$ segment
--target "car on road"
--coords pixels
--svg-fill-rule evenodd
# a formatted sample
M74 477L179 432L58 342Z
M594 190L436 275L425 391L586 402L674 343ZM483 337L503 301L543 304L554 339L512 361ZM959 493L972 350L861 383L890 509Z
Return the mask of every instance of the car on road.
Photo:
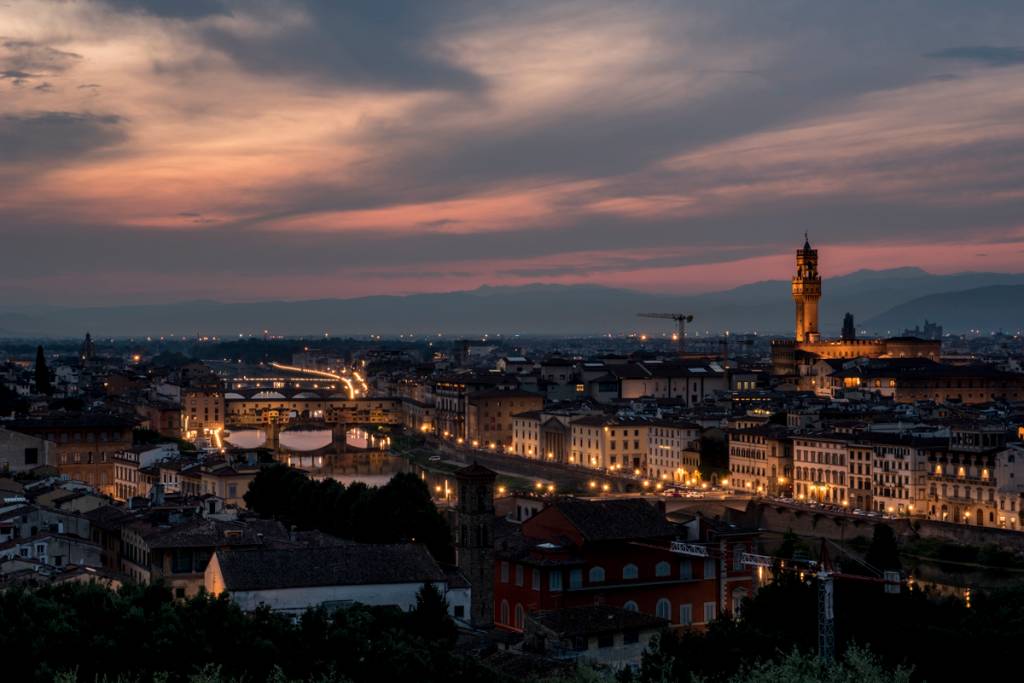
M442 460L441 456L437 455L431 455L433 456L429 456L428 460L432 462L436 462Z

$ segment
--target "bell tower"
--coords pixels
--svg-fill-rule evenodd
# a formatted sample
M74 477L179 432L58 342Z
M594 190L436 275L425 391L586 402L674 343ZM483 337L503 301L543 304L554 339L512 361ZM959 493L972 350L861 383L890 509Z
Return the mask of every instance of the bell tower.
M797 342L815 342L819 341L818 320L818 306L821 294L821 278L818 272L818 255L817 250L811 248L806 232L804 247L796 252L796 261L797 269L796 274L792 279L792 293L796 307L796 323L795 334Z
M494 621L494 526L495 522L494 491L496 473L475 463L454 472L458 486L456 553L457 566L471 585L469 623L475 628L492 628Z

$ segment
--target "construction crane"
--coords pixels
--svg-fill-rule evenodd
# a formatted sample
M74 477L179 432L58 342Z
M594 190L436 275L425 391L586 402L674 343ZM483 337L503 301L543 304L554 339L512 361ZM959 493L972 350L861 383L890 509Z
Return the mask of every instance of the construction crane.
M693 321L694 316L689 314L674 313L640 313L638 317L673 320L677 323L678 327L677 338L677 345L679 356L685 355L685 330L686 324Z

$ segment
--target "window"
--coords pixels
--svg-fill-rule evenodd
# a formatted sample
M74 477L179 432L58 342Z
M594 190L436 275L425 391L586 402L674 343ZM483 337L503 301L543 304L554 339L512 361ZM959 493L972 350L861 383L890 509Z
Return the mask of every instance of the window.
M500 623L505 624L509 624L509 605L506 600L502 600L500 607Z
M523 629L524 619L524 609L522 605L517 603L515 609L515 627L519 629Z
M693 564L691 559L684 559L680 561L680 567L679 578L682 580L693 580Z
M622 574L623 579L634 579L638 578L638 569L637 565L631 563L624 566Z
M742 544L738 544L733 547L733 571L740 571L744 569L743 558L747 548Z
M570 570L569 585L570 589L578 589L582 587L582 568L575 568Z
M524 586L524 568L522 564L517 564L515 568L515 586Z
M713 560L707 559L703 561L704 569L704 579L714 579L716 575L715 568L715 564Z
M539 592L541 589L541 570L536 568L532 569L532 589Z
M669 576L671 571L670 565L667 561L663 561L656 564L655 571L655 575L658 577L665 577Z
M658 600L656 607L656 616L663 619L670 620L671 618L671 605L668 599L664 598Z
M691 625L693 622L693 613L692 604L686 603L688 604L681 604L679 610L679 623L682 625Z
M549 574L549 590L555 592L562 590L562 574L560 570L552 570Z
M605 581L605 572L603 567L598 566L590 568L588 578L589 582L594 583L599 583Z
M193 557L191 549L177 549L173 552L172 559L172 573L192 573Z
M709 623L715 620L716 616L716 602L704 602L704 622Z
M623 609L628 611L637 612L639 611L638 604L631 600L623 604Z
M500 568L500 581L503 583L508 583L509 579L509 563L506 561L502 561Z

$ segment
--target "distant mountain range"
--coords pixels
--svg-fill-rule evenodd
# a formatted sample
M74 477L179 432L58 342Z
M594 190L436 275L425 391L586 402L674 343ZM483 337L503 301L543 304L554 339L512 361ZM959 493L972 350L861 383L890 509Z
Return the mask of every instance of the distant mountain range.
M673 330L671 322L637 318L640 312L687 312L696 316L691 329L716 333L724 331L791 334L795 312L787 281L763 281L721 292L689 296L648 293L588 285L569 286L540 284L512 287L482 287L476 290L434 294L244 303L193 301L168 304L81 308L46 306L30 307L0 306L0 337L73 337L90 331L99 336L196 335L233 336L263 332L288 335L312 334L357 335L520 333L524 334L583 335L643 330L652 333ZM821 305L822 334L838 334L845 312L854 313L859 331L897 334L928 319L945 326L947 331L964 331L972 328L1015 330L1024 322L1024 274L974 273L935 275L913 267L878 271L864 270L824 281Z
M924 318L943 323L947 331L965 331L971 329L994 331L1016 332L1024 327L1024 285L994 285L958 291L953 291L919 297L894 307L885 312L866 321L866 326L875 330L902 330L907 326L904 321Z

